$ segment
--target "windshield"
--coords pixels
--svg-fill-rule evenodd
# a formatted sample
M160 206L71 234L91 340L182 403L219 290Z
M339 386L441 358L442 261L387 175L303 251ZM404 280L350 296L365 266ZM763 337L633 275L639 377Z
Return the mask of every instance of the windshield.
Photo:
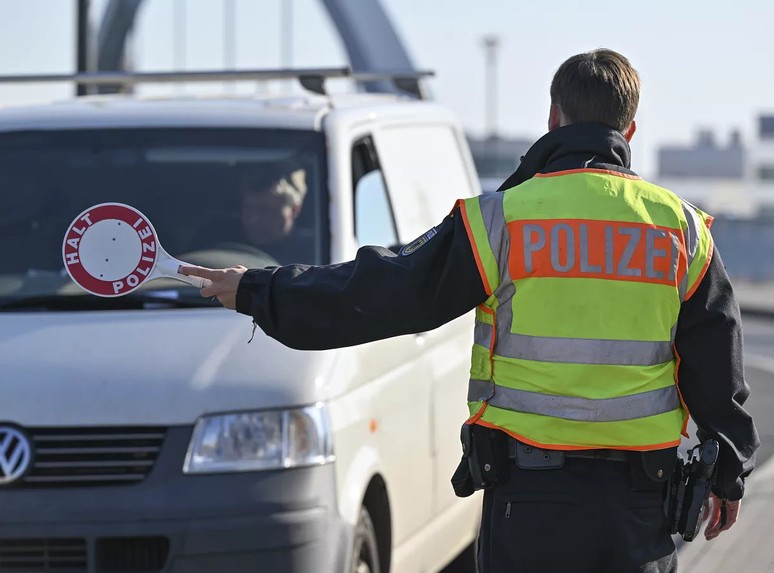
M39 131L4 134L0 140L0 229L5 255L0 263L0 302L85 294L67 276L62 260L62 237L75 216L92 205L105 202L123 202L143 212L154 225L161 245L172 256L189 263L219 268L239 264L252 268L291 263L321 264L327 262L327 211L322 134L307 131L238 129L124 129L118 130ZM199 295L195 288L167 279L148 282L144 291L164 291L164 296Z

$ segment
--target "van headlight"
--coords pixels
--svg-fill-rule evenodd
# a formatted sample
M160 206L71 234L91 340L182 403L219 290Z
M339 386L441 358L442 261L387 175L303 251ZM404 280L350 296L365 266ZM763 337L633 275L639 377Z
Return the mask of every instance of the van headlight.
M197 420L188 449L183 469L184 473L207 473L253 471L325 464L334 460L329 420L325 408L321 403L316 405L297 409L242 412L205 416Z

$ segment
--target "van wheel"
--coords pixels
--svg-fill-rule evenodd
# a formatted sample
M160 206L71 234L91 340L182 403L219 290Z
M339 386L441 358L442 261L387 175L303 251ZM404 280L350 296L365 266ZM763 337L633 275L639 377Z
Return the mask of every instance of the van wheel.
M355 529L351 564L351 573L380 573L379 558L379 553L375 529L370 514L365 507L361 509L359 519Z

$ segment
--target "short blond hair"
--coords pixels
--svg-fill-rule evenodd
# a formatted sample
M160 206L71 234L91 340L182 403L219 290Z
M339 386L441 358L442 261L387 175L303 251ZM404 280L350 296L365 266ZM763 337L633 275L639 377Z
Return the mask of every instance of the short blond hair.
M562 64L554 75L550 90L551 102L559 106L569 123L585 123L592 122L601 123L622 132L626 130L634 119L638 107L640 91L640 76L626 57L610 49L599 49L571 56Z

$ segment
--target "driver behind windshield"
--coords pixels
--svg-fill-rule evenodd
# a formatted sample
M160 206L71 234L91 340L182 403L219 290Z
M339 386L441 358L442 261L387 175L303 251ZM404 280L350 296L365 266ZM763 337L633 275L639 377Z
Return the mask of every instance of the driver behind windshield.
M305 169L299 169L283 173L276 171L256 170L245 173L239 180L241 233L243 241L273 257L279 262L285 264L294 262L294 253L297 249L292 237L295 221L300 213L307 190Z

